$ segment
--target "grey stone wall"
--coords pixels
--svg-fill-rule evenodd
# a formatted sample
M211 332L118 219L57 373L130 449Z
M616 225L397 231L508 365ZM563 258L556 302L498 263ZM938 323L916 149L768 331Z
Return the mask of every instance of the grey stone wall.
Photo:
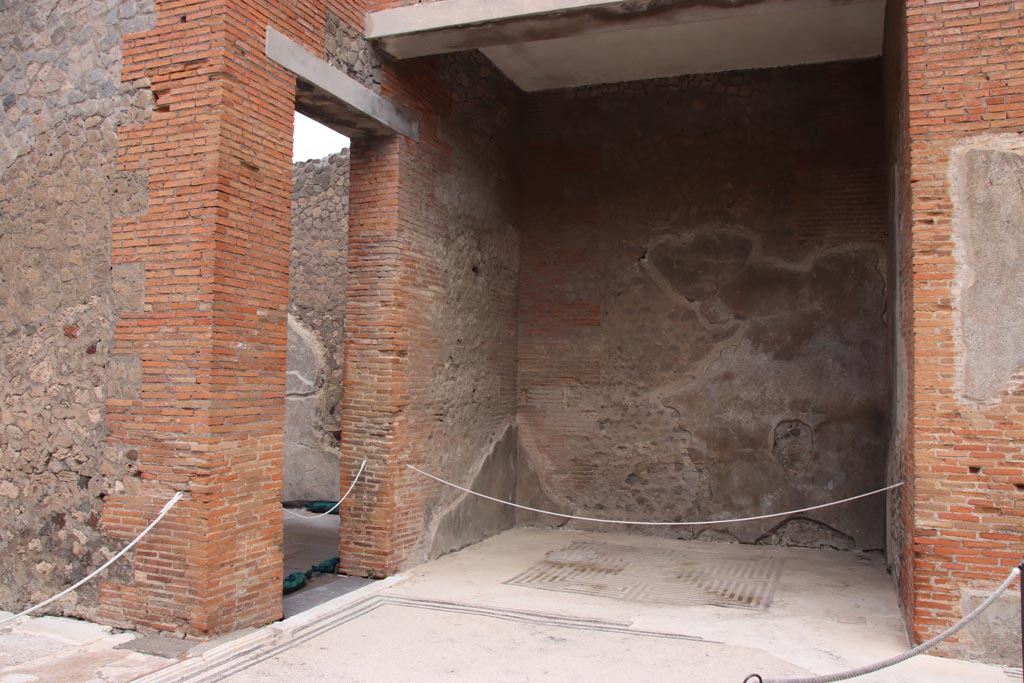
M338 436L343 375L343 330L345 303L348 208L349 152L344 150L325 159L295 164L293 179L291 261L286 399L284 500L337 499L340 473Z
M328 11L326 16L325 45L326 58L328 62L345 72L349 76L375 92L379 93L382 81L382 63L387 57L379 51L365 38L362 30L351 25L333 12Z
M112 274L110 259L111 226L115 218L141 212L147 204L145 175L121 175L116 169L118 127L144 122L152 108L147 83L120 83L121 35L150 28L153 20L152 1L123 0L28 0L0 3L0 355L0 543L0 609L18 610L49 596L96 568L124 543L108 541L97 528L104 495L120 491L135 474L132 460L105 448L105 400L132 378L130 368L112 369L109 351L117 312L139 297L142 279ZM95 586L87 586L50 608L50 612L91 617L96 603ZM113 571L130 572L129 564Z
M885 170L880 63L876 61L684 77L545 93L530 97L528 111L519 325L519 456L533 461L546 492L582 515L625 519L677 521L763 514L820 504L876 488L884 483L887 376ZM819 547L880 549L884 543L884 498L878 497L794 520L725 526L697 534L701 538Z

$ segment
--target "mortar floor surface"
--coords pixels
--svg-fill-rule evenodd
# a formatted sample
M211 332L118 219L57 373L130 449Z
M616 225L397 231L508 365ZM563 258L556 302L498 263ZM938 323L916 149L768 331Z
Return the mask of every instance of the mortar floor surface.
M197 680L254 683L324 677L353 682L406 681L680 681L741 683L750 672L780 678L837 672L886 658L908 648L891 581L878 554L690 542L619 533L516 529L409 571L394 584L339 600L337 607L297 626L264 650L250 653ZM1019 670L924 655L886 671L857 679L877 683L1004 683L1021 680Z
M284 562L283 567L284 575L294 572L303 572L322 561L338 555L340 518L337 514L318 516L300 509L292 508L284 516Z
M908 648L890 579L878 554L688 542L627 534L517 528L382 582L375 582L285 621L196 648L154 671L152 661L138 667L138 678L116 677L148 683L221 681L251 683L324 679L350 682L413 681L680 681L740 683L752 672L772 679L833 673L887 658ZM924 655L856 681L899 683L1004 683L1021 680L1021 670ZM6 678L30 672L0 667L0 683L28 683L62 678ZM115 680L104 677L77 677L72 680Z
M283 576L296 572L304 572L323 561L338 556L340 520L338 515L318 515L297 509L292 509L293 514L284 514ZM284 618L292 617L372 582L368 579L357 577L313 574L305 587L284 597L282 603Z

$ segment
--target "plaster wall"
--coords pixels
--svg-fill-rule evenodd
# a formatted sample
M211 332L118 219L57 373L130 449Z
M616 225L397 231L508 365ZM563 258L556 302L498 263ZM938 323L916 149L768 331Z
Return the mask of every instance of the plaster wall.
M408 409L409 426L415 428L418 442L411 449L421 451L425 468L449 480L482 484L482 492L507 499L514 497L516 444L515 415L517 280L519 269L519 235L515 221L516 191L512 161L517 145L518 91L485 58L475 53L438 57L434 66L437 84L452 93L435 130L439 148L419 147L433 158L409 158L422 185L410 204L424 208L423 219L413 236L429 265L418 272L426 285L422 310L425 326L412 362L413 396ZM515 519L508 509L493 503L484 504L450 489L437 487L428 493L423 538L415 556L427 559L460 548L513 525ZM433 173L418 175L432 166Z
M967 401L990 402L1009 384L1020 380L1013 376L1024 369L1024 277L1024 239L1019 228L1024 211L1024 148L1016 134L969 141L954 153L950 170L957 211L956 215L959 293L961 314L959 329L963 350L962 395Z
M136 357L111 353L116 315L141 308L142 269L129 264L111 266L111 229L116 218L143 212L148 201L145 171L125 172L116 170L118 128L147 121L153 104L147 81L121 83L121 37L153 25L153 3L142 0L41 1L0 3L0 359L0 535L0 609L18 610L49 597L102 563L123 544L102 534L98 520L106 496L136 489L138 452L107 445L106 400L130 399L137 395L141 371ZM51 607L52 612L95 618L96 586L88 585ZM131 574L131 565L124 563L110 570L114 576Z
M405 467L407 463L468 487L476 481L489 494L511 499L514 493L515 423L517 280L519 265L519 237L515 213L517 198L513 160L519 149L519 91L481 55L467 53L389 64L384 71L382 93L413 112L420 122L419 139L357 140L353 143L345 351L345 388L342 409L342 446L345 459L369 458L365 485L354 490L342 515L342 561L347 570L387 574L476 541L514 523L514 516L495 503L483 507Z
M545 492L580 515L625 519L674 521L753 515L815 505L878 488L884 482L888 374L887 259L881 63L870 61L707 75L545 93L529 98L524 177L522 271L520 279L518 417L521 456L534 464ZM717 527L695 534L699 538L818 547L881 549L884 543L884 498L875 497L780 524L774 521ZM693 531L675 529L673 535L692 538Z

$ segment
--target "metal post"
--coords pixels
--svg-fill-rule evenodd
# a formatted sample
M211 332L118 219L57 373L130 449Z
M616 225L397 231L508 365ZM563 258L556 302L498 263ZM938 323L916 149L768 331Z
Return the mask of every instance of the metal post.
M1022 675L1022 682L1024 682L1024 559L1017 568L1021 571L1020 577L1020 590L1021 612L1020 621L1021 619L1021 647Z

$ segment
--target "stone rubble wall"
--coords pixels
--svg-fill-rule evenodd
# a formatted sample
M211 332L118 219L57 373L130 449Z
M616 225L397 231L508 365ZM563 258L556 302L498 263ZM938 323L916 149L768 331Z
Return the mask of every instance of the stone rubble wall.
M339 495L340 451L338 436L343 379L343 330L347 265L349 153L347 149L323 159L295 164L293 186L288 358L286 397L284 500L334 499Z
M0 363L0 549L0 609L16 610L45 599L100 565L122 546L99 531L99 517L105 495L124 491L124 483L137 475L135 460L106 447L105 402L139 379L137 368L111 362L110 350L117 313L140 297L142 280L110 267L111 227L115 218L144 211L147 201L146 174L116 172L118 128L147 120L153 101L146 82L121 84L121 41L124 34L147 29L153 22L152 2L139 0L26 0L0 4ZM87 585L49 610L88 618L95 614L96 588ZM130 574L127 562L111 571Z

